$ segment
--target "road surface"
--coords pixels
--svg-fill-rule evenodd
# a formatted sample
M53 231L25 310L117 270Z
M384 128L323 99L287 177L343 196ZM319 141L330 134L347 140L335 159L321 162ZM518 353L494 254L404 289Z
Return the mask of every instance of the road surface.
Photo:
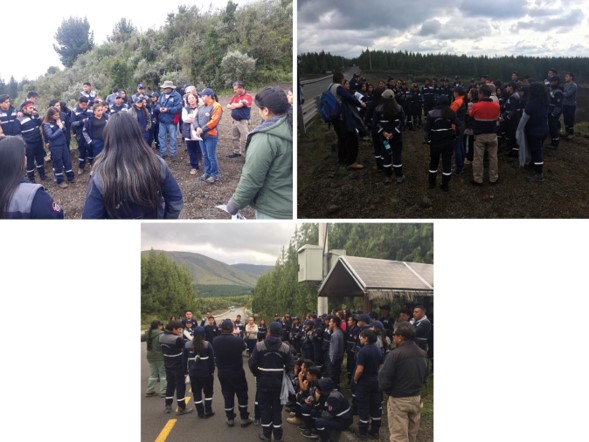
M309 101L321 95L321 93L327 89L332 82L332 75L324 77L319 80L315 80L306 82L303 82L303 90L305 101ZM351 79L353 74L357 72L360 72L358 67L347 70L344 74L345 78L349 80Z

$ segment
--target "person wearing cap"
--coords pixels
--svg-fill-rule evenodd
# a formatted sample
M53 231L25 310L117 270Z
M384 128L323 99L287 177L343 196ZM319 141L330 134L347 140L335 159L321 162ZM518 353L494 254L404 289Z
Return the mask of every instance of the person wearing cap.
M297 355L301 355L301 343L303 331L303 328L301 323L299 317L295 316L292 321L292 326L290 330L288 342L291 343Z
M151 148L155 141L155 148L158 153L159 151L159 110L157 107L157 103L159 98L159 94L157 92L153 92L149 97L148 103L148 107L150 115L151 122L152 124L148 144Z
M292 126L287 115L289 107L285 92L278 87L266 87L256 94L255 102L259 109L262 123L249 133L246 147L247 155L238 186L227 205L228 213L235 214L241 209L249 205L255 209L256 219L292 219L293 209L293 189L292 185L293 175L292 165L293 161Z
M574 74L571 72L567 72L564 77L563 96L563 119L565 131L564 138L568 140L574 138L574 133L575 115L577 103L576 101L577 85L574 81Z
M329 321L330 341L328 355L328 375L334 382L337 388L339 389L341 370L345 347L345 338L340 326L342 320L337 316L332 316Z
M561 127L560 122L560 118L562 114L564 94L563 89L560 83L560 78L556 75L550 78L549 89L549 112L548 119L551 142L547 147L553 150L559 148L560 132Z
M184 341L182 337L182 323L171 320L166 326L163 334L159 336L159 341L164 358L164 364L166 371L166 378L167 382L164 412L168 414L171 412L174 395L175 390L178 408L175 414L182 415L190 413L194 410L186 405L185 397L186 389L185 377L186 371L186 367L183 357Z
M394 93L391 89L387 89L381 95L382 99L381 103L377 106L374 112L374 120L380 139L382 161L385 178L384 183L389 184L394 172L396 182L400 184L406 179L403 173L402 154L403 142L402 129L405 124L406 118L404 111L394 98Z
M515 135L521 116L522 108L520 95L516 89L516 82L509 82L505 88L506 94L508 97L504 105L500 120L505 126L509 156L514 157L518 156L519 147Z
M184 320L182 321L183 327L183 337L185 341L190 341L193 339L194 335L194 329L196 325L196 321L190 320Z
M0 131L0 219L64 219L63 210L46 192L43 186L23 180L26 165L25 154L27 147L21 136L2 136Z
M260 408L262 432L259 439L270 442L273 433L275 441L281 441L283 436L282 419L281 390L284 376L291 374L294 365L289 346L280 339L284 328L280 322L274 321L269 325L269 335L261 342L257 343L249 359L248 364L252 373L256 378L256 398Z
M168 147L168 135L169 137L169 155L172 161L175 161L176 155L176 126L182 109L183 104L181 95L175 89L176 87L172 81L166 79L160 87L164 90L159 97L156 108L159 112L159 131L158 135L160 156L165 159L168 155L167 149Z
M490 98L492 91L489 85L484 85L479 88L479 101L470 108L469 114L473 119L474 145L473 172L473 177L471 184L475 186L483 186L484 165L483 162L486 150L488 153L489 179L490 184L496 184L499 180L497 150L498 146L497 137L497 124L500 114L500 106Z
M44 160L45 153L43 141L40 130L42 121L38 114L34 109L34 102L28 101L21 106L23 116L19 120L21 130L21 134L26 144L26 156L27 160L26 171L27 177L31 183L35 183L35 168L40 178L44 181L48 180L45 173Z
M137 86L136 92L132 95L131 99L133 100L136 97L145 97L146 95L145 90L145 86L141 83L140 82Z
M89 106L89 98L85 96L81 95L78 100L78 103L76 107L73 111L72 126L78 147L78 175L84 173L87 160L88 162L92 157L92 149L87 143L83 133L84 123L93 115L91 106Z
M245 146L249 131L249 126L251 117L252 97L245 89L244 81L235 81L233 85L234 94L231 98L227 108L231 110L232 124L232 142L233 152L227 157L232 158L240 157L245 155Z
M427 380L428 368L427 353L415 344L415 328L407 322L401 322L394 331L393 340L395 347L385 358L384 363L378 374L378 381L380 389L388 395L387 406L387 414L389 431L391 440L412 442L416 441L419 428L421 413L421 390Z
M93 106L95 99L97 95L95 91L93 89L92 91L92 86L90 82L84 82L82 91L80 93L81 98L82 96L88 99L88 104L91 108Z
M129 106L125 103L124 99L126 98L124 96L120 91L114 94L114 104L110 106L109 112L111 116L112 115L119 112L125 112L129 110Z
M137 121L140 127L143 138L149 146L149 139L152 125L150 116L149 111L145 108L144 103L143 97L135 96L134 95L133 99L133 104L129 111L130 115L132 115Z
M14 106L11 105L11 101L9 95L3 93L0 97L0 125L2 129L5 136L14 135L20 135L21 131L20 123L17 117L17 112Z
M199 142L201 147L205 168L204 174L201 176L201 180L213 185L219 178L219 173L217 157L218 130L217 127L223 115L223 109L217 99L217 96L213 90L209 88L204 88L200 94L203 101L203 105L199 110L194 126L196 131L196 135L202 139Z
M313 353L313 349L312 334L314 322L308 319L303 322L302 338L301 351L303 359L308 359L313 360L314 355Z
M215 355L213 347L211 343L205 340L205 331L204 327L198 326L194 330L194 338L186 342L184 346L184 358L190 379L191 387L196 410L199 418L207 418L211 417L215 414L212 410L213 390L215 363ZM192 322L192 320L187 320L187 324Z
M430 146L430 159L428 176L429 188L431 189L435 188L440 158L442 159L442 180L441 189L445 191L449 189L448 185L452 175L451 164L452 154L454 150L454 140L456 136L456 128L463 128L463 124L457 117L454 111L449 106L446 96L441 96L438 100L438 104L428 112L424 127L424 143ZM459 97L454 103L458 102L463 97ZM457 170L459 166L457 158L457 166ZM464 165L462 157L462 167Z
M221 334L213 339L213 347L215 354L218 371L218 376L224 399L226 419L226 423L229 427L233 427L235 423L234 400L237 395L239 412L241 421L241 427L248 427L253 421L249 418L248 405L248 388L244 370L242 354L246 347L245 342L240 338L232 335L233 328L233 322L229 319L225 319L221 324Z

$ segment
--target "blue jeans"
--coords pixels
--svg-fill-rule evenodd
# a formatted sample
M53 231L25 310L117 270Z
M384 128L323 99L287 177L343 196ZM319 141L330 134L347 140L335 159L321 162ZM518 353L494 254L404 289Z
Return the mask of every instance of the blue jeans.
M205 174L214 178L218 178L218 165L217 161L216 148L218 140L218 137L207 137L200 141L200 144L203 156L205 168Z
M175 157L176 153L176 127L173 123L167 124L159 122L159 132L158 137L160 154L162 157L166 156L166 146L167 148L166 139L169 133L170 140L169 144L170 148L170 156Z

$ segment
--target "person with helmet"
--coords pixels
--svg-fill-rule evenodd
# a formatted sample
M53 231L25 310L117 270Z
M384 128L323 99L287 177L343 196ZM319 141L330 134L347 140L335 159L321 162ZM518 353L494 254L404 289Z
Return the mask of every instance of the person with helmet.
M195 405L199 418L207 418L211 417L215 414L212 410L213 388L215 364L215 356L212 344L205 340L205 331L204 327L198 326L194 329L194 339L186 342L184 348L184 355L189 376ZM193 322L188 320L187 324Z

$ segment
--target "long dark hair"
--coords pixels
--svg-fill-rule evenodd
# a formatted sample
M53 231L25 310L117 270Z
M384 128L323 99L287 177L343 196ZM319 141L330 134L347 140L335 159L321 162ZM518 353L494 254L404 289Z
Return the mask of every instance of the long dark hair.
M151 339L153 331L157 329L162 325L161 321L157 320L153 320L151 324L149 329L146 334L147 348L148 352L152 350L152 344Z
M20 182L23 176L26 145L21 136L7 136L0 139L0 219L6 218L8 208L10 201Z
M49 107L44 117L43 122L44 123L51 123L55 120L53 120L53 116L56 114L60 114L60 111L53 107Z
M543 84L538 82L535 82L529 85L529 97L528 101L536 100L545 108L549 108L549 102L548 93L545 88Z
M199 354L200 356L204 356L202 352L206 349L204 344L205 340L202 334L198 333L195 333L193 340L193 342L195 354Z
M144 140L137 120L126 112L119 112L110 117L104 131L104 149L95 160L94 173L99 173L105 186L103 195L106 211L110 217L119 218L121 212L131 217L131 204L135 204L146 212L152 211L156 212L160 203L161 187L161 161Z

